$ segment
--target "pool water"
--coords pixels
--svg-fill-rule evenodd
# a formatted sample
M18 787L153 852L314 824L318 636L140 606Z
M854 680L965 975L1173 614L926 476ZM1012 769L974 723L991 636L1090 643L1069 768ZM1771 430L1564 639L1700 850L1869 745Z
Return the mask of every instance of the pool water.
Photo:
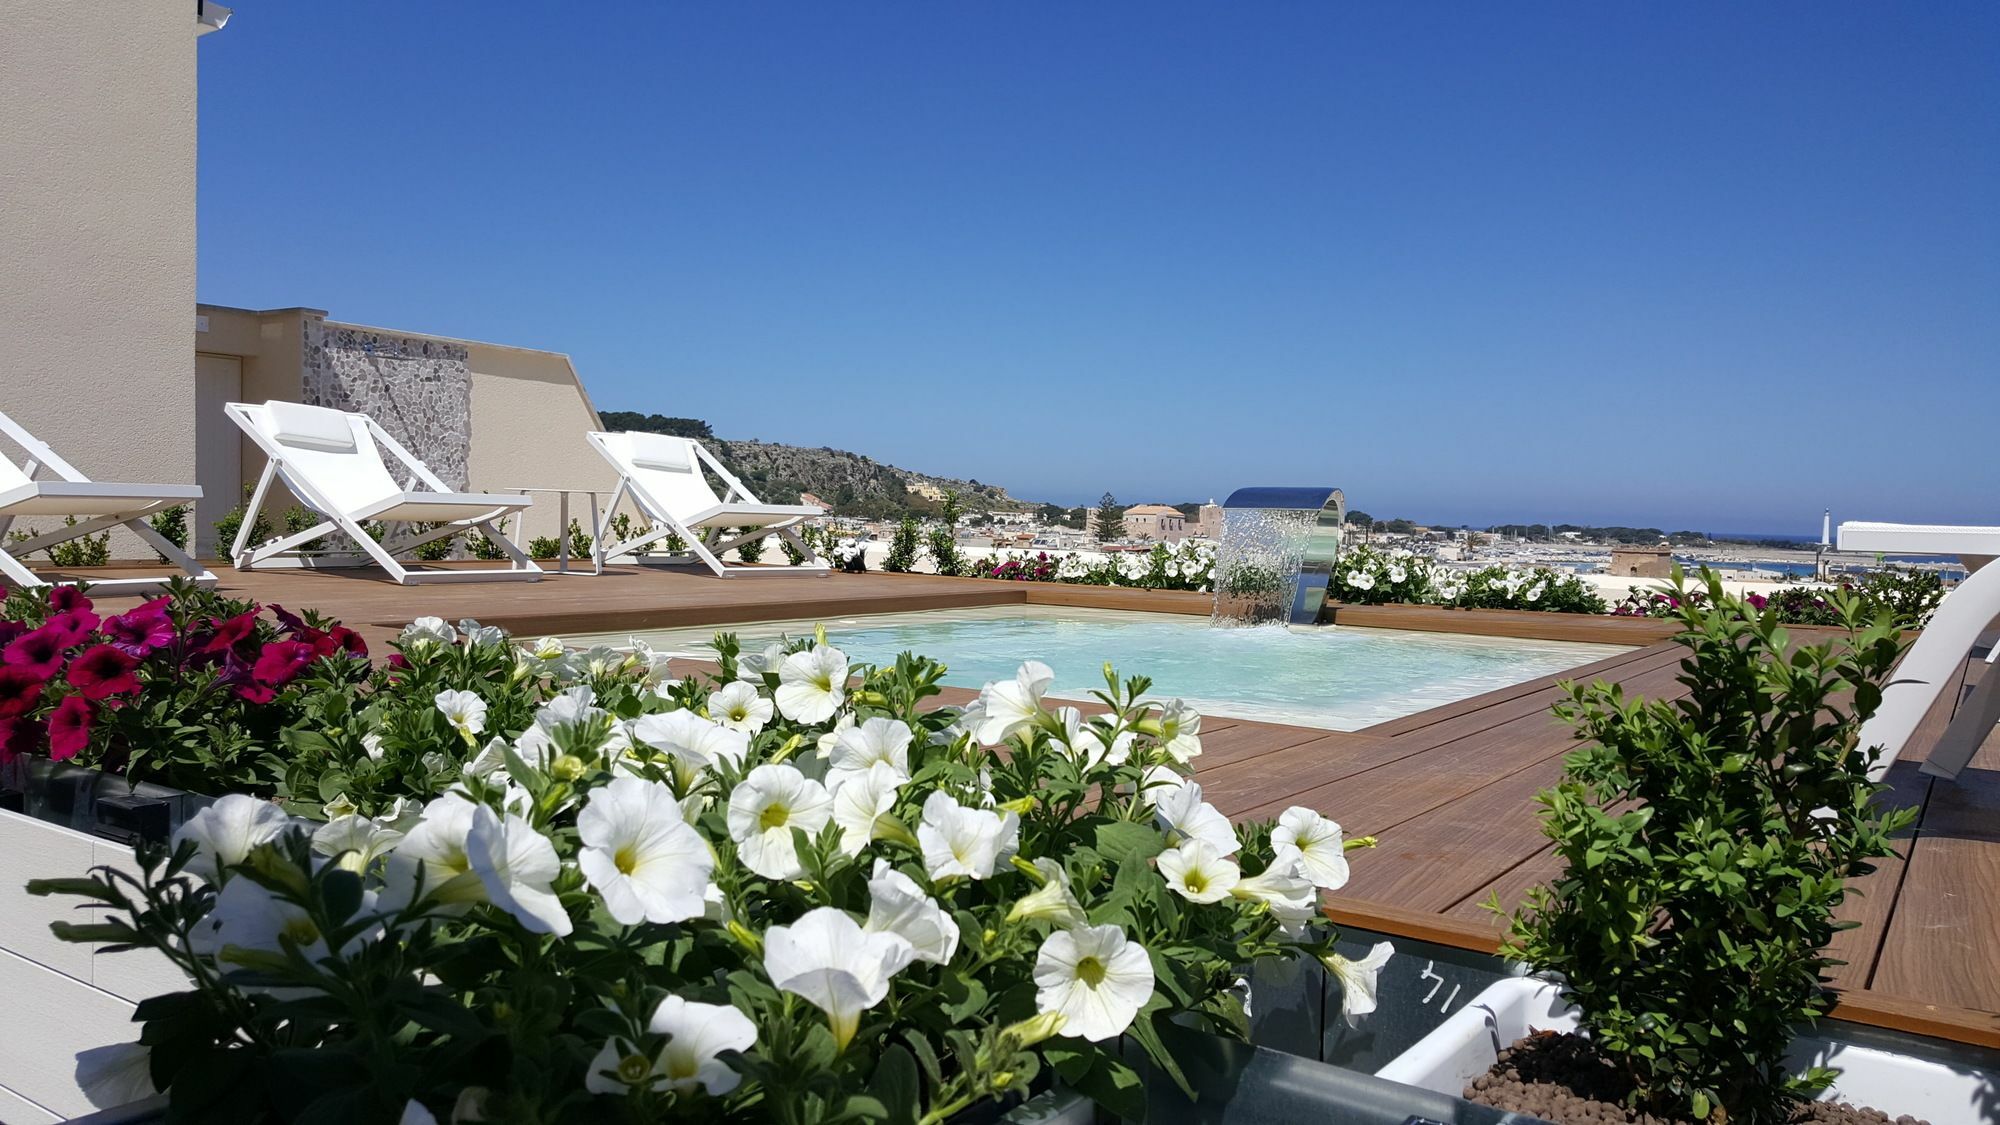
M1124 676L1150 675L1156 698L1181 697L1206 714L1339 730L1356 730L1453 701L1580 666L1627 650L1622 646L1345 627L1213 629L1203 617L1037 606L1011 606L831 619L824 622L830 641L858 662L887 663L906 650L947 664L946 684L972 688L1012 676L1022 660L1039 659L1055 672L1054 697L1077 699L1102 686L1102 665L1108 661ZM714 656L708 644L717 629L704 628L638 634L655 648L696 657ZM754 623L733 628L747 652L781 636L809 635L815 621ZM628 643L624 637L574 638L574 643Z

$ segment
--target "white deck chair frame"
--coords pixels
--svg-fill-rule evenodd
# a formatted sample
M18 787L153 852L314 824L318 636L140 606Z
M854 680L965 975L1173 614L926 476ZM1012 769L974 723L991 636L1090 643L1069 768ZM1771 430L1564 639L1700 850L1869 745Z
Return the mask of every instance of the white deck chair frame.
M530 497L455 492L366 413L331 411L349 418L357 445L363 436L374 442L377 457L386 452L409 473L399 484L392 476L388 483L399 490L361 507L342 506L267 426L266 404L228 403L224 412L263 452L268 461L256 485L230 553L237 570L276 567L340 568L378 565L398 584L539 579L544 572L497 527L495 522L533 505ZM508 566L442 570L412 569L394 557L421 545L475 528L508 556ZM298 502L323 517L315 526L252 546L248 541L274 481L280 481ZM299 550L305 544L337 530L359 547L362 554L312 555ZM392 526L379 543L363 529L364 520ZM356 466L359 470L389 469L386 459ZM439 524L426 531L414 530L416 524Z
M27 458L18 468L9 461L0 461L0 578L21 588L37 588L55 584L35 574L23 560L27 553L124 525L172 565L200 584L213 587L217 579L202 564L151 527L147 517L177 505L190 505L203 494L198 486L98 482L90 479L19 423L0 412L0 431L23 451ZM78 522L13 543L3 542L16 519L24 516L76 517ZM110 593L144 592L162 587L172 576L147 576L129 578L85 579L94 590ZM57 475L59 481L35 480L42 468Z
M2000 613L2000 563L1977 568L1947 594L1893 673L1878 710L1858 734L1861 747L1880 748L1869 775L1880 781L1941 695L1959 682L1965 660L1977 654L1984 633ZM1838 549L1879 553L1957 555L1968 563L2000 555L2000 527L1953 527L1849 522L1840 526ZM1952 720L1920 768L1922 775L1955 779L2000 720L2000 667L1991 667L2000 648L1987 653L1988 671L1967 698L1959 700Z
M648 529L620 543L606 544L601 536L596 546L598 567L627 556L634 564L687 565L683 556L659 562L641 558L640 551L673 535L686 542L689 555L719 577L808 575L822 577L830 573L830 564L797 534L796 526L824 511L811 505L764 505L697 440L652 434L588 432L585 439L619 472L619 483L604 511L607 520L627 498L649 524ZM677 506L648 482L648 475L629 457L625 447L633 437L657 443L675 443L685 449L686 468L680 471L693 478L684 485L693 502ZM726 565L721 558L727 551L772 535L780 536L809 560L793 567ZM702 476L703 465L728 486L724 496L718 499ZM749 528L731 538L728 528Z

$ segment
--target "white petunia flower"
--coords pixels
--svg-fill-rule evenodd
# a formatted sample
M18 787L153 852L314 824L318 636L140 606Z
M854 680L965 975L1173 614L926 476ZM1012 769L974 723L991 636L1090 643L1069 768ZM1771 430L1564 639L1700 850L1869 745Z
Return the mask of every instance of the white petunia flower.
M1065 733L1056 743L1057 751L1076 764L1081 772L1088 773L1105 766L1119 766L1127 761L1136 736L1128 730L1115 735L1111 747L1106 747L1099 732L1086 722L1076 707L1063 706L1054 712Z
M408 1100L398 1119L397 1125L437 1125L437 1117L422 1103L414 1098ZM459 1120L454 1116L454 1121Z
M726 728L754 737L771 721L774 713L773 703L747 682L737 681L724 686L709 697L708 710L711 718Z
M905 780L888 762L877 762L865 771L838 771L828 776L832 804L832 819L842 830L842 851L851 856L858 855L874 837L877 827L890 816L898 790Z
M385 823L355 814L349 814L332 819L315 830L311 845L316 853L334 859L343 868L358 873L365 872L379 858L390 853L404 836L403 832Z
M972 732L979 743L995 746L1012 734L1033 724L1043 713L1042 703L1044 694L1053 683L1054 675L1050 668L1038 661L1028 661L1021 665L1013 680L990 682L983 688L976 704L967 711L977 710L977 722Z
M848 659L838 648L816 645L812 650L788 655L778 670L780 682L774 695L778 710L786 717L800 723L815 724L831 718L845 701Z
M619 777L593 792L576 823L582 846L577 862L587 882L603 897L607 911L621 924L680 922L704 914L704 898L716 861L706 842L685 820L679 803L667 785L634 777Z
M459 628L469 646L498 645L504 644L507 638L506 631L496 626L483 626L476 620L467 618L459 621Z
M1342 989L1341 1005L1343 1014L1351 1027L1358 1023L1358 1017L1372 1013L1377 1008L1377 981L1380 971L1393 955L1393 945L1386 941L1375 944L1366 956L1359 960L1353 960L1336 953L1328 953L1321 959L1329 972L1340 982Z
M1160 799L1178 790L1188 779L1184 773L1166 764L1159 764L1147 768L1141 776L1139 795L1148 808L1156 806Z
M536 726L550 733L562 726L579 725L606 714L605 710L595 706L595 692L588 685L577 685L564 690L541 706L535 716Z
M1061 1034L1097 1042L1123 1034L1153 993L1155 977L1150 960L1142 946L1128 940L1118 925L1079 926L1051 934L1041 945L1033 971L1038 1012L1059 1014L1064 1017Z
M1007 921L1041 920L1050 921L1064 928L1083 925L1088 919L1071 889L1067 871L1056 861L1046 858L1037 858L1031 862L1044 879L1041 886L1015 902L1007 917Z
M197 924L190 937L190 948L225 964L243 966L251 963L236 952L282 953L288 942L310 961L318 961L331 955L323 935L306 910L248 878L231 879L217 895L210 913ZM377 899L373 891L363 891L358 914L374 913ZM346 955L379 934L378 930L355 936L341 952Z
M1186 765L1203 752L1200 737L1201 715L1181 700L1175 699L1165 705L1158 719L1162 729L1160 740L1164 749L1178 763Z
M462 690L449 690L437 693L434 699L435 708L445 716L449 724L469 742L485 729L485 720L488 710L488 704L474 692Z
M1254 876L1241 878L1231 891L1235 897L1264 903L1286 934L1296 936L1304 932L1308 925L1319 918L1320 893L1307 876L1295 853L1280 853L1266 870Z
M488 900L513 916L531 932L568 936L574 926L551 887L562 866L552 843L518 815L509 813L504 821L488 807L475 807L465 844L465 856L483 886Z
M736 680L757 684L764 684L766 675L777 675L787 655L781 643L774 642L767 645L761 654L743 654L738 657Z
M714 1097L729 1093L741 1083L741 1076L719 1057L723 1051L746 1051L756 1043L756 1026L735 1007L692 1002L672 994L662 999L649 1021L648 1031L669 1037L656 1058L648 1059L630 1042L616 1037L604 1045L591 1062L584 1082L589 1093L628 1094L635 1088L688 1092L700 1087Z
M885 860L877 859L869 883L870 907L864 930L873 933L893 933L910 943L916 959L939 964L948 963L958 946L960 932L956 921L912 879L891 867Z
M1196 839L1207 842L1220 855L1233 855L1240 846L1226 817L1203 799L1200 785L1189 780L1171 789L1164 790L1152 803L1158 825L1175 845L1185 840Z
M1192 902L1204 904L1218 902L1229 897L1240 878L1240 870L1234 862L1224 857L1206 840L1188 839L1178 847L1162 852L1157 858L1158 869L1170 889Z
M416 619L402 631L399 639L406 645L422 643L436 643L446 645L454 644L457 639L457 631L440 617L432 616L424 616Z
M730 769L740 765L748 751L750 736L739 730L733 730L704 718L692 711L683 709L669 712L642 716L632 725L632 738L672 757L683 785L691 784L694 777L703 770L726 764Z
M260 798L239 794L224 796L186 821L173 835L172 842L177 851L182 841L193 840L197 845L197 851L185 869L211 882L218 881L220 869L241 863L253 848L277 838L288 824L288 818L278 806Z
M786 764L766 765L753 768L730 794L727 819L730 834L746 867L768 879L799 879L805 874L797 854L792 831L799 828L814 836L830 821L832 799L821 783L808 779L796 768Z
M908 750L913 738L911 728L903 721L882 717L871 717L857 726L844 727L837 731L837 739L831 755L830 769L835 772L865 772L878 763L888 764L903 782L910 777Z
M364 735L361 740L364 752L371 760L380 761L384 754L381 736L377 733L371 732Z
M943 791L934 791L924 802L922 824L917 831L927 873L932 880L963 875L974 879L987 879L1018 850L1019 819L1016 813L967 808Z
M1281 860L1289 853L1296 855L1305 873L1315 886L1330 890L1342 888L1349 878L1349 865L1346 857L1342 830L1339 824L1309 808L1294 805L1282 814L1272 832L1271 842Z
M778 989L798 995L827 1014L837 1050L843 1050L858 1029L861 1013L879 1003L886 996L891 978L912 961L916 952L909 942L893 933L867 932L842 910L822 906L807 913L791 926L772 926L764 936L764 971Z
M157 1094L150 1071L150 1047L134 1042L88 1048L75 1053L75 1082L91 1105L101 1110L121 1107Z

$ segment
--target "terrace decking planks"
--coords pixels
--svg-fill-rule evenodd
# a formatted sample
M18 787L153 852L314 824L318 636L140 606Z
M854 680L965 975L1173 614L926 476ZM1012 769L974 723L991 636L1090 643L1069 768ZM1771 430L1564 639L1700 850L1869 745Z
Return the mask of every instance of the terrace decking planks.
M1492 950L1502 930L1477 904L1493 893L1509 908L1560 868L1538 826L1534 794L1557 777L1571 733L1549 715L1562 679L1606 679L1633 695L1677 696L1680 649L1665 622L1401 606L1339 607L1340 624L1636 645L1602 661L1350 733L1210 716L1203 719L1205 754L1197 763L1205 795L1233 818L1271 817L1295 802L1323 809L1355 835L1377 832L1382 846L1355 856L1353 882L1328 899L1328 913L1342 924L1482 951ZM835 574L825 578L722 580L695 573L613 567L604 577L551 575L534 584L399 587L362 572L221 572L223 593L339 616L376 644L388 640L413 616L476 617L519 634L573 634L996 605L1052 604L1194 614L1206 611L1199 596L915 575ZM1956 783L1934 782L1914 772L1959 702L1949 691L1891 774L1896 799L1924 805L1923 819L1900 856L1859 881L1842 914L1862 924L1837 937L1832 953L1851 963L1833 974L1842 991L1836 1018L2000 1048L2000 748L1992 739ZM975 693L949 688L939 702L962 703ZM112 611L137 600L104 598Z

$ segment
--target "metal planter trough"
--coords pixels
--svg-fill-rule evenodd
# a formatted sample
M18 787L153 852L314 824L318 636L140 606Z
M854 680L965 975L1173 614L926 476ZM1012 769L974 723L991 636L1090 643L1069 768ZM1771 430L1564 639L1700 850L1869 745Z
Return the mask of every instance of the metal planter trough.
M94 866L132 864L131 842L141 838L166 839L179 824L213 799L89 769L24 756L0 771L0 934L0 992L10 999L0 1010L0 1119L14 1125L59 1121L90 1112L91 1107L74 1081L74 1056L80 1049L133 1040L138 1032L130 1017L138 1000L185 987L185 980L169 961L147 950L105 954L95 947L58 941L49 930L51 922L82 920L72 899L30 897L24 887L31 878L82 877Z

